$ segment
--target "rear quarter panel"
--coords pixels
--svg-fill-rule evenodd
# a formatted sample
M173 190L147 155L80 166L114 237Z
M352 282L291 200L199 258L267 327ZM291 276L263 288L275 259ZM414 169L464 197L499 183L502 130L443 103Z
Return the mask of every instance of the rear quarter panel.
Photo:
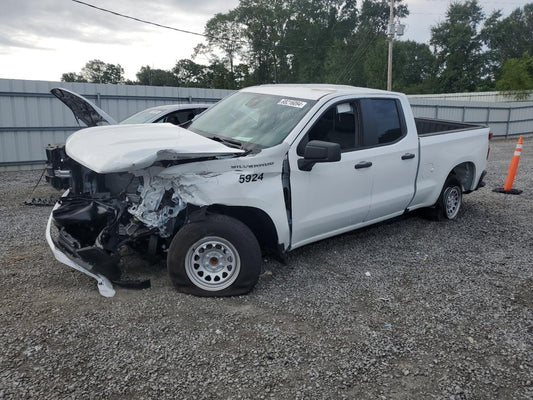
M462 163L469 162L475 166L472 180L468 186L463 188L466 191L475 189L482 173L486 168L487 160L489 128L479 128L419 137L420 151L420 162L416 186L416 193L410 208L416 208L428 206L432 206L437 200L447 177L454 168Z

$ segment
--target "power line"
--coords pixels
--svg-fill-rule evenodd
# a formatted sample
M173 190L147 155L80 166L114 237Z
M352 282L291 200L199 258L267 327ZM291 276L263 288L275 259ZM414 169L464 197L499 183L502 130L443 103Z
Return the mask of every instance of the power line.
M233 40L229 38L225 37L221 37L210 35L200 33L173 27L134 17L104 8L96 6L92 4L79 0L71 0L74 2L117 16L150 25L162 28L190 34L211 39L224 41L228 42L237 43L245 46L249 44L248 42L240 40ZM273 48L288 48L292 49L294 48L313 49L317 47L324 48L328 48L333 47L328 45L326 46L298 46L278 45L274 44ZM258 42L264 45L272 45L272 43L265 41L260 41Z
M221 38L196 32L190 31L169 26L149 21L134 17L123 14L110 10L103 8L78 0L72 0L72 1L89 7L121 17L139 22L150 25L156 26L162 28L190 34L203 37L214 39L225 40L230 41L230 39L225 38Z
M127 15L91 4L80 0L71 0L74 2L101 11L117 16L150 25L183 33L191 34L196 36L229 42L238 43L242 45L247 45L247 42L239 40L233 40L229 38L210 35L187 30L173 27ZM319 47L320 48L330 48L334 46L278 46L273 47L300 48L306 48L310 49ZM443 15L440 13L410 12L410 15ZM498 1L500 2L492 1L488 3L507 4L514 4L508 2ZM441 2L448 2L451 0L430 0L428 1ZM266 45L266 42L262 43Z

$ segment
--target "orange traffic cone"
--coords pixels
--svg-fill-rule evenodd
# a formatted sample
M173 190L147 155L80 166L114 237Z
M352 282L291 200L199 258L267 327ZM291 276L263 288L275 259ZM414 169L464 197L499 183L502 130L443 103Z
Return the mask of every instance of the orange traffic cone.
M495 189L495 191L508 194L519 194L523 192L520 190L512 189L512 187L516 174L518 166L523 145L523 136L521 135L517 143L514 154L509 167L508 173L503 189Z

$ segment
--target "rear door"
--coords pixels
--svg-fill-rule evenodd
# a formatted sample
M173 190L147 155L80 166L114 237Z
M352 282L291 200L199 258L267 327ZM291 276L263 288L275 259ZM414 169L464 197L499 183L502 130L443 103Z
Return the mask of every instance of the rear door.
M362 139L361 148L366 150L369 160L372 164L371 168L373 177L372 199L369 213L367 217L368 221L387 218L403 213L414 196L416 175L418 166L418 138L416 132L408 132L400 101L394 98L370 98L359 100L362 118Z

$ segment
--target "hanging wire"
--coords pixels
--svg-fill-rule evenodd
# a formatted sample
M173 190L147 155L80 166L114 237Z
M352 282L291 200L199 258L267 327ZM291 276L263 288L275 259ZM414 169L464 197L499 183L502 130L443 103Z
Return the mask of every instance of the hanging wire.
M77 0L72 0L73 2L81 4L95 9L121 17L139 22L150 25L156 26L161 28L168 29L180 32L194 35L208 38L222 40L231 41L230 39L222 37L217 37L210 35L200 33L173 27L145 20L135 17L130 16L117 12L90 4L83 1Z

